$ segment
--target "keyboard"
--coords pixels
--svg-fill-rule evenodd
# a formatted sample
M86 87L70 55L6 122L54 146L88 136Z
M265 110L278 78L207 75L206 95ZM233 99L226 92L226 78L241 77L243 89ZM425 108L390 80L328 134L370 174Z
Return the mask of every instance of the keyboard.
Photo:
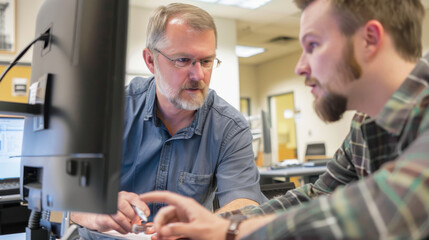
M329 161L332 159L328 158L325 158L327 159L315 159L308 162L302 162L304 163L298 162L291 162L293 163L281 162L277 163L270 166L270 169L274 170L279 169L293 168L300 167L311 167L326 166Z
M0 180L0 196L6 195L10 195L19 194L20 192L19 186L20 187L19 179L8 179L6 180Z

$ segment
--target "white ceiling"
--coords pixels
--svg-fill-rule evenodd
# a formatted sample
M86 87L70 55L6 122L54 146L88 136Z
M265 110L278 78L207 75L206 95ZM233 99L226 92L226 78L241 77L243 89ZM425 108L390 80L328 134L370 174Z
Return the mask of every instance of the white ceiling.
M237 34L237 44L241 45L261 47L266 48L266 52L247 58L239 58L239 63L254 64L258 64L287 54L301 49L298 40L299 29L300 11L294 4L292 0L273 0L267 4L255 10L245 9L232 6L226 6L201 2L192 0L181 0L180 2L196 5L209 12L212 16L236 20ZM130 4L133 5L151 9L174 2L179 2L172 0L130 0ZM429 0L422 0L427 10L429 7ZM280 40L273 42L269 41L276 38L280 38ZM285 38L292 38L292 40L285 40Z

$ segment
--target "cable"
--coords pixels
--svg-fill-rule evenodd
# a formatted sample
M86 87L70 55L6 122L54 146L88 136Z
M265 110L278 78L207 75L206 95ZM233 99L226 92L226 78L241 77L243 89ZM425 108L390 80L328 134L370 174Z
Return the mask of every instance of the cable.
M45 42L49 41L50 35L49 33L44 33L32 41L29 45L25 47L23 51L21 51L18 55L11 63L3 72L0 78L0 82L1 82L10 69L18 62L23 55L27 52L30 47L38 41L42 40Z
M40 211L32 210L29 218L28 227L30 229L36 229L40 228L40 220L42 216L42 213Z

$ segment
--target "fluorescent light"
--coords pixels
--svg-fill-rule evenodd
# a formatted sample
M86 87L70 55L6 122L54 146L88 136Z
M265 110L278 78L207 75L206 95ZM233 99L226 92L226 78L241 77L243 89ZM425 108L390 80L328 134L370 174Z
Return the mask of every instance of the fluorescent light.
M266 4L272 0L248 0L246 1L242 1L238 6L243 8L256 9Z
M265 52L265 48L253 47L246 46L242 46L238 45L237 47L236 45L236 55L239 57L248 57L259 54Z
M198 0L196 1L205 2L211 3L215 3L219 0Z
M254 9L258 8L266 4L272 0L197 0L197 1L213 3L225 5L235 6L243 8Z

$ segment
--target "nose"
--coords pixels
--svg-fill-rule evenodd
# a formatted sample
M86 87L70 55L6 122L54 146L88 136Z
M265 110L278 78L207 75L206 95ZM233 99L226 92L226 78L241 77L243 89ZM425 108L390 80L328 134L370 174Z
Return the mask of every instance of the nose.
M306 56L305 58L305 53L302 53L298 62L295 68L295 72L297 75L304 76L310 76L311 74L311 70L307 61Z
M195 62L191 64L189 73L190 77L190 80L193 80L198 81L204 79L204 69L202 67L200 62L199 61L195 61Z

